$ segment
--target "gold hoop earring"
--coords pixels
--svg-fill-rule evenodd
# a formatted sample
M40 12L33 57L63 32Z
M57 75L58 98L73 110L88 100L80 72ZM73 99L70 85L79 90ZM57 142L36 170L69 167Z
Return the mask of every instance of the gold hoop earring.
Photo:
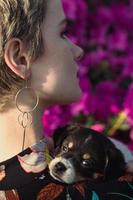
M25 82L25 86L18 91L15 96L15 103L16 107L21 113L18 117L18 123L22 126L23 130L22 148L22 152L24 150L25 140L26 132L26 128L30 126L31 126L31 125L33 121L32 122L32 117L31 113L35 110L38 105L39 101L39 97L37 93L32 87L28 87L27 84L27 79ZM21 96L22 97L26 96L23 94L27 92L27 94L32 96L32 102L35 97L35 101L33 105L29 110L23 109L23 106L21 104L24 102L20 103L19 101L21 100ZM20 100L19 99L20 97ZM29 99L28 100L29 102Z

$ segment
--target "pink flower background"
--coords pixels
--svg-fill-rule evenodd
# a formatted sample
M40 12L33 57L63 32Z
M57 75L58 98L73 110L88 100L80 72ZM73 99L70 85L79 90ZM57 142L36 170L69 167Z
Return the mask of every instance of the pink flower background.
M45 111L43 117L43 123L46 134L51 136L56 128L65 124L71 121L75 122L79 122L103 133L109 135L118 139L125 143L133 151L133 71L133 1L131 0L112 1L104 0L63 0L64 9L69 23L67 34L70 39L84 48L85 52L85 56L80 63L80 68L79 72L80 84L83 94L79 101L70 105L62 106L54 106Z

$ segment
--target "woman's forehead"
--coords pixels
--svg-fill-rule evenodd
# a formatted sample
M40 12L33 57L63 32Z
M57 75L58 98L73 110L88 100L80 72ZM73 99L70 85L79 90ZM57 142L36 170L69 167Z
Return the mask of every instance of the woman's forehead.
M48 0L47 5L47 10L45 20L46 24L47 22L49 23L50 21L56 25L59 25L60 24L63 19L64 21L65 16L62 4L62 1L60 0Z

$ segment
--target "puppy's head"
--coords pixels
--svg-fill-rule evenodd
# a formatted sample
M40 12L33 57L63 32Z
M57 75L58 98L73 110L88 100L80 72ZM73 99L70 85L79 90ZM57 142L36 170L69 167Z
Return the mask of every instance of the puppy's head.
M51 176L60 181L69 184L79 181L88 180L86 179L93 180L97 179L106 175L107 176L106 172L110 173L112 165L112 162L121 161L121 154L115 147L109 139L101 134L93 130L83 127L79 125L69 125L64 127L57 130L54 135L55 149L55 158L50 162L49 167L50 172Z

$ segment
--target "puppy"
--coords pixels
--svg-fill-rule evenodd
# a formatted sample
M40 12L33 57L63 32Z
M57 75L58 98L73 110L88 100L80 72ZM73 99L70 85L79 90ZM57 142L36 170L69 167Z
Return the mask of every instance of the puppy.
M55 158L51 161L49 165L49 169L51 176L59 181L69 184L76 182L85 180L94 181L98 179L102 179L107 180L115 179L124 175L127 170L127 165L124 157L122 152L117 148L109 138L100 133L85 127L75 124L77 125L68 125L64 127L57 130L54 135L55 151Z

